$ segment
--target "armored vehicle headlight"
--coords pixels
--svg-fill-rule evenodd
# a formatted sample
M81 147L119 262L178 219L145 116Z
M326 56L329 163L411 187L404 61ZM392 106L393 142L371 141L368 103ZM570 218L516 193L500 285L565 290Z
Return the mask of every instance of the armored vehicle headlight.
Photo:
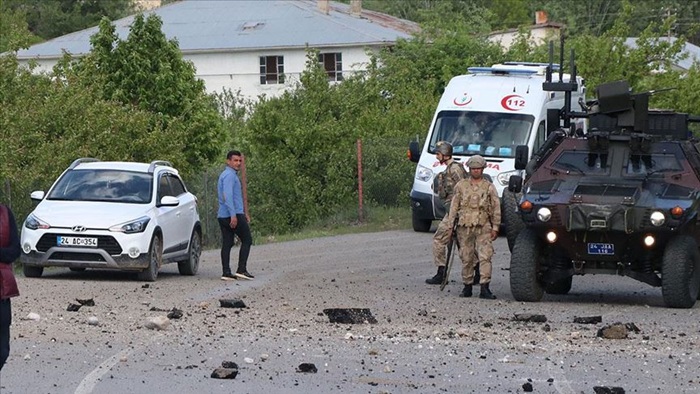
M553 231L551 231L546 234L546 238L549 243L553 243L556 242L557 238L557 234Z
M528 213L532 211L533 207L533 205L530 201L526 200L520 204L520 209L524 212Z
M550 220L551 216L551 211L550 209L546 207L541 207L537 212L537 218L542 222L546 222Z
M650 216L650 220L651 224L658 227L659 226L663 225L665 221L665 217L663 213L659 211L654 211Z
M655 238L651 235L646 235L643 240L645 246L649 247L653 246L655 242Z
M426 182L430 180L433 175L433 171L428 168L423 166L418 166L418 169L416 174L416 178L421 181Z

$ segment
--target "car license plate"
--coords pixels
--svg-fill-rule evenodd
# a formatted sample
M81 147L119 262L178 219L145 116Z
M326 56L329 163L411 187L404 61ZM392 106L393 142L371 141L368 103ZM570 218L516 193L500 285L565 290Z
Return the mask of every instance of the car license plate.
M98 246L97 238L79 237L75 237L57 236L57 246L77 246L94 247Z
M588 254L595 255L614 255L614 244L606 243L588 243Z

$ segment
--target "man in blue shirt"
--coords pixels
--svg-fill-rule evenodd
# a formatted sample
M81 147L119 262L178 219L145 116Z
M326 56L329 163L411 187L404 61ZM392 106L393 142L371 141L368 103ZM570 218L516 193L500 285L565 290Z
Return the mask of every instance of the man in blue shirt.
M219 177L217 187L219 206L217 216L221 231L222 237L221 257L223 273L221 280L233 280L237 278L250 280L254 278L247 270L247 261L252 243L252 237L249 225L249 218L244 208L241 184L238 175L243 159L240 151L232 150L227 153L226 167ZM231 274L230 263L230 253L234 243L235 234L241 241L237 270L235 274Z

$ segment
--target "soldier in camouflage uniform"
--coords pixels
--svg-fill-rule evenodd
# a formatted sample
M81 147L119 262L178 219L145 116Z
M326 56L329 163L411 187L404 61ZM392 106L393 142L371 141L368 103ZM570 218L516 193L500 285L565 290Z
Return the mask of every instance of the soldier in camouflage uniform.
M492 242L497 238L501 220L500 202L497 191L494 185L483 177L483 170L486 165L486 160L482 156L474 155L467 161L470 177L461 181L455 186L454 197L448 217L450 224L458 214L457 233L457 238L459 242L459 251L463 266L462 273L464 288L459 297L471 297L476 262L475 257L475 251L480 271L480 298L489 299L495 299L489 288L492 271L491 260L494 252Z
M436 156L441 164L446 165L446 170L437 175L437 187L438 195L446 209L446 215L439 224L433 238L433 248L434 262L437 267L437 274L431 278L425 280L427 284L441 284L445 275L446 257L447 246L451 237L451 230L453 221L448 221L447 217L454 194L454 186L461 180L466 178L468 174L462 165L452 159L453 149L451 144L441 140L437 145L437 151Z

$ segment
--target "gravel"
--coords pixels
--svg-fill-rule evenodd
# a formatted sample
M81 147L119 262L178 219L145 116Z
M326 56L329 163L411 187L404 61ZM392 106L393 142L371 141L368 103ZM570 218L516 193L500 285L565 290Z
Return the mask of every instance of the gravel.
M131 274L94 270L75 272L62 269L46 270L42 278L18 278L21 296L13 300L12 352L0 381L1 394L34 392L41 393L207 392L330 393L344 392L373 393L481 392L590 393L606 389L622 389L626 392L694 392L700 383L698 307L685 310L664 308L660 290L621 276L575 276L570 295L548 295L539 303L514 302L508 286L509 251L504 237L497 239L491 290L499 297L494 301L475 298L458 298L461 287L458 265L451 271L452 282L442 291L423 282L436 271L431 262L431 234L395 231L369 234L358 234L253 246L248 270L256 276L252 281L221 282L218 250L205 251L198 276L179 276L176 265L165 266L155 283L138 282ZM372 324L332 323L324 310L351 308L377 320ZM625 340L597 336L600 329L618 323L638 330L627 330ZM226 362L238 366L235 379L215 379L210 376ZM594 324L574 323L575 317L602 317ZM219 300L242 301L236 308L223 308ZM547 317L518 322L515 316L524 314ZM81 304L77 311L67 311L70 304Z

